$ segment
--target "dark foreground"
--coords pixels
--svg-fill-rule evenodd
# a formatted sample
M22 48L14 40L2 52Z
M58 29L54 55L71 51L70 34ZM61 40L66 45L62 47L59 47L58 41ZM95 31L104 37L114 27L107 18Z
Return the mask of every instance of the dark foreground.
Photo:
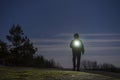
M33 68L29 68L13 67L0 67L0 80L120 80L113 77L106 76L102 76L104 75L90 73L84 72L68 71L58 70L42 69Z

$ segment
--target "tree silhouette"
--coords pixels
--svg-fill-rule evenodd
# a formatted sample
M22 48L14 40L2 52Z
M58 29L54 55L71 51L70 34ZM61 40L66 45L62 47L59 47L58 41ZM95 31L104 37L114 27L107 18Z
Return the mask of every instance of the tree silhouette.
M0 40L0 64L6 64L6 62L8 55L8 51L6 43Z
M9 35L6 36L8 40L12 43L12 46L16 48L21 46L25 41L23 34L24 36L24 34L20 26L18 24L17 26L13 25L13 26L9 31Z
M24 36L23 30L22 29L20 25L13 25L11 29L10 28L9 33L10 34L6 35L7 40L12 44L9 45L4 42L0 40L0 64L4 65L13 66L29 66L33 67L46 68L61 68L61 67L58 63L57 65L53 59L49 60L46 59L41 55L34 56L34 55L37 50L38 49L34 47L33 44L27 36Z
M34 62L33 66L35 67L44 68L62 68L61 65L56 63L53 59L48 60L46 59L41 55L34 57Z
M28 37L27 39L26 35L25 37L23 31L20 26L21 25L17 25L15 26L14 24L13 26L9 31L9 35L6 36L7 40L11 42L11 45L10 52L12 59L13 57L12 64L19 65L27 65L28 63L26 62L30 62L31 59L32 61L33 56L37 50L37 49L33 47L33 45L30 41Z
M98 62L97 61L83 60L82 62L82 66L84 70L98 70L103 71L116 72L120 72L120 68L117 68L115 65L107 63L98 64Z

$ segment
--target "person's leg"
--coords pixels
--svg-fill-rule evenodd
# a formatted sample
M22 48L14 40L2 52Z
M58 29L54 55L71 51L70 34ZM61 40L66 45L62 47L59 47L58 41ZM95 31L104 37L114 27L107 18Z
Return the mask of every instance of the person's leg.
M80 69L80 64L81 54L78 54L77 57L77 71L81 70Z
M72 58L73 62L73 70L75 70L76 64L76 57L74 52L73 55L73 60Z

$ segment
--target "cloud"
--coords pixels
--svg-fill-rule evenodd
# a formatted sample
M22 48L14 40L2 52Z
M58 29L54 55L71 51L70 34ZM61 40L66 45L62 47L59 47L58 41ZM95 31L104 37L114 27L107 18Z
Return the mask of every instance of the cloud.
M120 36L120 33L92 33L94 34L90 33L86 33L88 34L83 33L79 33L80 36L86 36L84 37L88 36L86 37L99 36ZM74 33L60 33L62 34L57 34L52 37L73 37Z
M46 39L45 37L45 39L41 38L43 39L39 38L35 38L30 40L34 43L66 43L66 40L62 39L57 39L51 38L53 39L49 38Z
M86 47L86 50L91 51L102 51L100 52L107 51L120 50L120 46L118 47L112 47L106 46L108 47Z
M79 35L86 36L120 36L120 34L116 33L97 33L95 34L81 34Z
M41 38L43 39L39 38L34 38L30 40L34 43L36 43L34 44L38 47L39 51L42 50L40 51L45 51L43 50L48 51L67 51L69 50L69 46L70 40L65 38L61 38L59 40L59 38L57 39L53 37L51 38L43 38L45 39ZM85 40L83 41L87 50L90 51L88 50L93 51L95 51L100 50L98 51L103 50L111 50L109 51L113 50L117 50L119 49L120 51L120 46L113 46L114 43L116 43L120 44L120 39L113 39L115 38L107 39L102 38L100 39L86 39L88 38L82 40ZM105 36L103 35L107 36L111 36L118 35L120 34L83 34L86 35L92 36L92 35L96 36L100 35L98 36ZM68 36L72 34L67 33L69 34L58 34L58 36L64 36L62 35ZM102 44L102 46L98 46L100 45ZM110 45L111 43L111 47Z
M120 42L120 39L86 39L86 42L90 42L88 43L92 42L97 43L95 42L99 43L103 42L101 43L105 43L108 42L106 43L111 42Z
M68 51L70 49L68 48L69 46L61 44L59 45L35 45L39 50L40 51L49 51L47 52L54 51L59 51L57 52L62 51Z

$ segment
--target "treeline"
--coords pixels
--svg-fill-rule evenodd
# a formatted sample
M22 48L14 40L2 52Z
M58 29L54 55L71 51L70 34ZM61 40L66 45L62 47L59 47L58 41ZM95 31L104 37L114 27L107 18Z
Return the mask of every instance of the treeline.
M16 66L30 66L34 67L47 68L58 68L61 66L59 65L57 63L56 64L54 60L49 60L45 59L43 56L35 56L36 51L37 53L37 48L34 47L33 44L27 36L24 36L23 30L22 30L20 25L13 25L11 29L10 28L9 33L10 34L6 35L6 39L11 43L8 43L8 44L1 40L0 41L0 63L1 65Z
M83 60L81 65L84 70L97 70L102 71L115 72L120 72L120 68L116 67L115 65L106 63L100 64L96 61Z

